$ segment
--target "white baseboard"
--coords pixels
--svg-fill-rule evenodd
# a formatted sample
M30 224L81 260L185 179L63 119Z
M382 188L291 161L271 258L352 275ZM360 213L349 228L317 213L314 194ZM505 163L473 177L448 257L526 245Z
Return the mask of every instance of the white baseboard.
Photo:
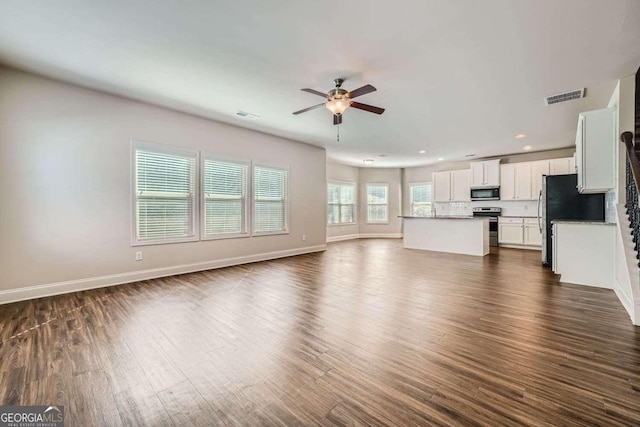
M357 239L361 236L358 234L351 234L347 235L337 236L331 237L327 237L327 243L341 241L356 239Z
M619 300L629 315L632 321L634 321L634 303L632 299L624 291L618 280L614 280L614 290Z
M327 243L342 241L349 240L364 238L404 238L402 233L362 233L360 234L352 234L339 236L329 237L327 239Z
M95 277L19 288L15 289L0 291L0 304L4 304L14 302L98 288L169 276L232 266L305 254L323 251L327 249L326 244L306 247L223 259L144 270Z
M541 251L542 250L541 246L531 246L525 245L505 244L499 244L499 247L508 248L518 249L531 250Z
M359 238L403 238L403 233L361 233L360 235L359 233Z

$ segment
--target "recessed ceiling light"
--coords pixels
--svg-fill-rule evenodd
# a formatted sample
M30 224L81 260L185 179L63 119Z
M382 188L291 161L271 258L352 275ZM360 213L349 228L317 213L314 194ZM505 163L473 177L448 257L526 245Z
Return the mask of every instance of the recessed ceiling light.
M443 161L445 159L441 157L436 160L440 161Z
M517 139L521 139L526 137L526 135L524 134L519 134L515 135L516 140Z
M374 160L372 159L367 159L363 160L363 163L369 165L373 164L374 162Z
M420 149L419 154L425 154L426 152L426 150L421 150Z
M260 116L240 110L236 112L236 115L245 119L254 120L258 118Z
M528 151L529 150L533 149L532 148L532 146L528 145L526 146L524 146L523 149Z
M382 157L387 157L387 154L380 154L377 156Z

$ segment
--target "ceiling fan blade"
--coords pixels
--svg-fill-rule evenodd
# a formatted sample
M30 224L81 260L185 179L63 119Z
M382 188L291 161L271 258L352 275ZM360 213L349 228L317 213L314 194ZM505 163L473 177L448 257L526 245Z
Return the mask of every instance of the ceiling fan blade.
M313 89L308 88L304 88L300 90L302 91L320 96L327 98L327 94L325 93L320 92Z
M349 93L348 95L350 99L373 92L377 90L374 86L368 84L366 85L361 87L350 92Z
M323 103L303 109L292 113L294 114L295 115L296 115L312 110L320 107L325 105L325 103Z
M374 106L373 106L356 102L351 102L350 106L354 108L359 109L377 114L382 114L385 110L386 109Z
M342 115L333 115L333 123L334 125L338 125L342 123Z

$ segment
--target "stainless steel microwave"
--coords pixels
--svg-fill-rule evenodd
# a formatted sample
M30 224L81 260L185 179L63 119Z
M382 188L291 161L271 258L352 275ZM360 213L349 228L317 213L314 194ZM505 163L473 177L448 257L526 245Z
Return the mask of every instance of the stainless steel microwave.
M491 200L500 200L500 187L485 187L483 188L472 188L470 191L470 198L472 201Z

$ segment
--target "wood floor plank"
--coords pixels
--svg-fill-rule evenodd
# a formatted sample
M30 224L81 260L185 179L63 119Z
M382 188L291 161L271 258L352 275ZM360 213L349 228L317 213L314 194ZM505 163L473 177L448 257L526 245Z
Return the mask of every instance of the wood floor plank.
M403 249L399 240L370 239L332 243L325 252L146 281L0 306L0 405L64 404L69 426L108 425L226 425L303 425L562 426L640 426L640 336L612 290L565 284L541 266L538 252L498 248L485 258Z

